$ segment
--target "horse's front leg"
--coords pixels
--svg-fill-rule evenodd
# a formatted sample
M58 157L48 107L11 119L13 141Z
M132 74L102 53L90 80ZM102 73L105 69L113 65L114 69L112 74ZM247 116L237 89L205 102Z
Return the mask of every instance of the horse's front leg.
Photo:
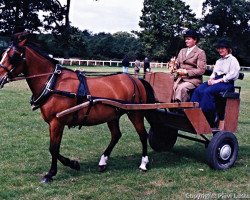
M53 180L53 175L54 177L57 173L57 160L59 156L60 146L62 135L64 129L64 125L60 125L60 124L56 119L49 124L50 138L50 145L49 150L51 154L52 158L51 167L48 173L43 177L42 182L47 183Z
M78 161L72 160L63 156L59 153L60 151L60 146L63 132L64 128L64 125L59 124L56 120L55 122L50 123L50 148L49 148L52 158L51 167L48 173L43 177L42 182L47 183L53 180L53 175L54 177L57 173L57 160L58 160L64 165L76 170L80 170L80 165Z

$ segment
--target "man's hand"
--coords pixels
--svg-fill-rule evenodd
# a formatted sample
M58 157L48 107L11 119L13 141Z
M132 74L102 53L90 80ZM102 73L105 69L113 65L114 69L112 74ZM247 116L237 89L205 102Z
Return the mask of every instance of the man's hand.
M186 69L177 69L177 72L179 76L187 76L188 73Z

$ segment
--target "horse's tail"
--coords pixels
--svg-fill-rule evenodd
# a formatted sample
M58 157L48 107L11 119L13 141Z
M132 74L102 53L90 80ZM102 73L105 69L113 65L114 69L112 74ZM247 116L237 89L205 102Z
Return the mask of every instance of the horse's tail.
M156 101L153 88L152 87L148 82L143 79L139 79L142 83L146 91L147 97L146 103L155 103Z

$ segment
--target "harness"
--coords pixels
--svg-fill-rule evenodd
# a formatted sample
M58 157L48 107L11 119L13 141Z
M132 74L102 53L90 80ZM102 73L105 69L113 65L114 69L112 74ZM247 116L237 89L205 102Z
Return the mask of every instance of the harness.
M72 121L70 125L69 124L69 128L74 127L79 125L79 128L79 129L83 126L86 121L89 114L94 104L93 105L93 100L101 98L119 102L122 103L135 103L136 94L136 90L138 92L139 100L140 104L142 101L141 94L138 86L134 79L128 74L127 75L130 80L132 83L134 88L133 91L134 91L131 99L129 102L127 101L116 99L91 96L86 80L86 76L85 72L82 72L78 70L74 71L77 75L79 82L77 93L75 93L59 90L55 90L55 86L58 79L58 78L62 72L63 67L59 64L56 64L55 70L54 71L50 76L44 87L36 99L33 94L31 97L30 103L33 111L39 108L46 103L46 102L51 95L55 94L63 96L70 98L77 98L77 105L81 104L82 103L86 100L90 102L83 119L80 124L78 122L78 112L75 112L73 115ZM120 112L120 108L116 110Z
M65 91L58 90L54 90L57 80L62 71L62 66L58 64L57 63L54 71L49 78L47 82L41 92L39 96L36 99L33 94L31 97L30 103L32 107L32 110L35 110L41 107L46 101L50 96L52 94L56 94L64 96L71 98L75 98L77 95L77 94Z

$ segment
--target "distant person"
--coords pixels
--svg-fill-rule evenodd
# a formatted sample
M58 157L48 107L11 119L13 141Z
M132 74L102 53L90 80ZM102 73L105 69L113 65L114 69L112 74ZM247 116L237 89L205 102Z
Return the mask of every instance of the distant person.
M145 79L145 74L148 72L150 72L150 62L148 58L146 57L144 60L144 77Z
M141 65L140 60L136 59L135 61L135 65L134 70L135 77L139 77L138 76L140 69Z
M126 55L122 61L122 65L123 73L128 73L128 68L130 63L128 58Z
M216 48L221 58L216 61L213 71L207 82L205 82L195 89L191 99L192 102L199 102L200 107L204 113L211 127L216 126L215 122L216 108L215 102L215 98L220 92L233 91L234 89L234 81L239 77L240 66L238 60L231 54L232 52L231 47L229 42L225 40L220 40L217 44Z
M174 88L173 101L176 102L182 102L189 101L190 99L190 90L191 90L195 89L198 85L202 83L202 75L204 74L206 67L206 56L204 51L197 46L197 45L199 41L199 34L194 30L188 30L184 35L185 42L187 47L180 50L176 61L176 65L175 69L171 70L172 72L176 74L177 78L175 81Z

